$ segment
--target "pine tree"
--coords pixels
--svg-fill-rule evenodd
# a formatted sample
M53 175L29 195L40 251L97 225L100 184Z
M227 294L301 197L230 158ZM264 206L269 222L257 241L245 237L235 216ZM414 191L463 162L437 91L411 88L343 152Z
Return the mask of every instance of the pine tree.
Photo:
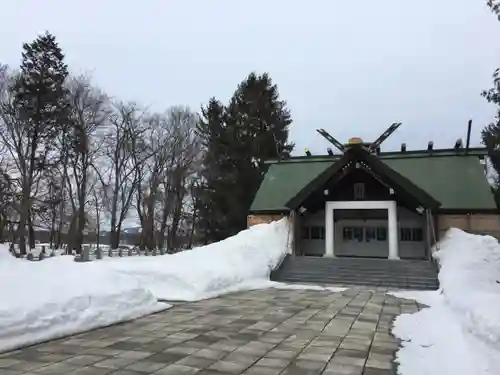
M219 240L235 234L246 228L246 218L252 201L260 185L267 168L264 160L287 157L295 145L288 143L288 128L292 121L285 102L280 100L277 86L273 84L268 74L258 75L252 73L238 86L226 109L213 98L202 114L204 119L199 129L205 135L206 159L205 165L206 175L206 190L205 197L207 212L199 215L206 217L205 226L210 228L210 240Z
M36 178L58 161L50 160L54 155L54 139L64 128L67 124L67 92L64 85L68 73L63 54L53 35L47 32L36 39L31 43L23 45L22 62L19 76L14 87L15 97L15 105L22 129L24 149L21 153L23 158L22 183L22 208L20 214L20 220L19 231L21 252L25 252L26 223L30 230L30 247L34 247L34 242L32 226L33 207L31 194Z
M225 122L226 110L222 104L213 97L206 107L202 109L202 115L197 128L198 133L202 140L204 148L204 156L202 178L198 199L199 218L198 223L198 231L203 242L208 243L221 240L227 237L227 211L226 198L231 192L231 166L230 151L227 138L228 134Z

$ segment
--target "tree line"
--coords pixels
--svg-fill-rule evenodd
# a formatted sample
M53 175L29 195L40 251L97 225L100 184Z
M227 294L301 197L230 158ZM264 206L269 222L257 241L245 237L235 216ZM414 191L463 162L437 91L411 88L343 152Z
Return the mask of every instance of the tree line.
M126 218L136 217L141 224L140 246L151 249L158 247L174 249L179 245L179 233L187 231L190 244L218 241L236 233L246 227L246 215L266 169L265 159L287 156L295 146L287 140L291 116L269 75L252 73L238 85L228 104L224 104L212 97L197 113L186 106L174 105L161 112L151 112L135 102L124 102L108 96L86 75L70 75L63 52L54 35L48 32L23 45L22 62L17 70L0 64L0 236L10 235L10 239L18 244L21 254L35 246L35 232L39 226L50 232L51 245L61 247L64 237L70 248L80 251L86 231L95 231L97 243L104 222L110 225L110 247L117 248Z

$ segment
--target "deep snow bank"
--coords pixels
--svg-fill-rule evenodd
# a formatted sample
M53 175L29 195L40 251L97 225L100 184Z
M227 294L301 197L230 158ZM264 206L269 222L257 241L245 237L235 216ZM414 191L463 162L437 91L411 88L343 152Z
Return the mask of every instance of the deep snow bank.
M73 262L73 256L61 256L34 262L15 258L9 254L7 245L0 245L0 273L2 280L0 287L0 351L6 350L135 318L170 307L170 305L157 302L157 299L190 301L213 297L229 292L270 287L281 288L308 289L313 288L322 290L339 291L344 288L326 288L306 286L289 286L269 281L270 271L278 266L290 248L291 242L288 220L284 219L278 222L257 225L223 241L178 254L150 257L107 258L86 263Z
M402 348L396 353L396 361L399 362L398 374L405 375L440 375L444 374L465 375L500 375L500 353L463 327L456 312L451 309L444 301L439 292L424 292L420 295L415 292L395 293L402 298L415 299L431 307L414 314L403 314L396 319L394 327L392 331L395 336L402 340Z
M499 311L500 301L500 246L497 240L489 236L472 235L457 229L450 229L439 245L439 250L434 255L440 265L439 278L441 290L432 292L403 292L391 293L398 297L414 299L431 307L414 314L403 314L395 320L393 333L402 340L402 347L397 354L397 359L400 364L399 373L405 375L454 373L459 374L500 374L500 315Z
M7 245L0 245L0 273L2 281L0 285L0 352L50 339L132 319L168 308L170 305L159 303L150 291L141 287L133 280L128 280L121 275L108 272L105 267L95 267L95 263L76 263L71 256L62 256L34 262L15 258L8 253Z
M290 249L291 243L291 233L287 218L273 223L256 225L238 234L223 241L172 255L167 255L152 257L135 257L120 259L105 259L97 263L111 268L118 273L134 279L144 288L150 290L158 299L176 301L176 300L191 301L214 297L225 293L267 287L272 287L269 277L271 270L277 267Z
M456 312L465 328L482 340L500 350L500 245L494 237L473 235L457 229L450 229L440 244L440 250L435 253L435 257L439 262L440 266L439 279L445 302Z

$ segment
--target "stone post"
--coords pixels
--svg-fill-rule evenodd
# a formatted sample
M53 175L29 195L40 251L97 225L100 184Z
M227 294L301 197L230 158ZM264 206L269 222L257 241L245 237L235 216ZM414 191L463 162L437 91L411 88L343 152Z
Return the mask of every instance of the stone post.
M86 262L90 261L90 250L89 246L85 245L82 249L81 260L82 262Z

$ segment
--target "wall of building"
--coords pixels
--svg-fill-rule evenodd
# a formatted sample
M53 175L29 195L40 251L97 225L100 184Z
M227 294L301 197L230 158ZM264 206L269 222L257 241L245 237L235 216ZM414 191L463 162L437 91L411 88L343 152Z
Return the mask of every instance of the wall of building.
M438 238L441 238L448 229L452 227L458 228L471 233L490 235L500 239L500 215L496 214L438 214L436 219L437 223L436 223Z
M388 258L388 240L356 243L343 243L343 227L383 227L387 229L387 210L335 210L336 234L335 255L344 255L371 256ZM398 225L399 253L401 258L424 258L426 253L425 232L425 223L423 217L399 205L398 210ZM300 232L297 237L301 253L312 256L322 256L325 251L325 209L309 214L300 215ZM422 241L406 240L400 236L401 228L413 229L420 228ZM314 227L314 234L310 231Z
M322 256L325 252L325 210L323 209L311 214L307 214L301 216L300 227L298 235L298 241L301 251L304 255L315 256ZM311 237L311 233L315 235ZM314 230L314 233L310 232Z
M248 215L247 218L247 227L250 227L258 224L269 223L279 220L288 215L280 214L258 214L256 215Z

